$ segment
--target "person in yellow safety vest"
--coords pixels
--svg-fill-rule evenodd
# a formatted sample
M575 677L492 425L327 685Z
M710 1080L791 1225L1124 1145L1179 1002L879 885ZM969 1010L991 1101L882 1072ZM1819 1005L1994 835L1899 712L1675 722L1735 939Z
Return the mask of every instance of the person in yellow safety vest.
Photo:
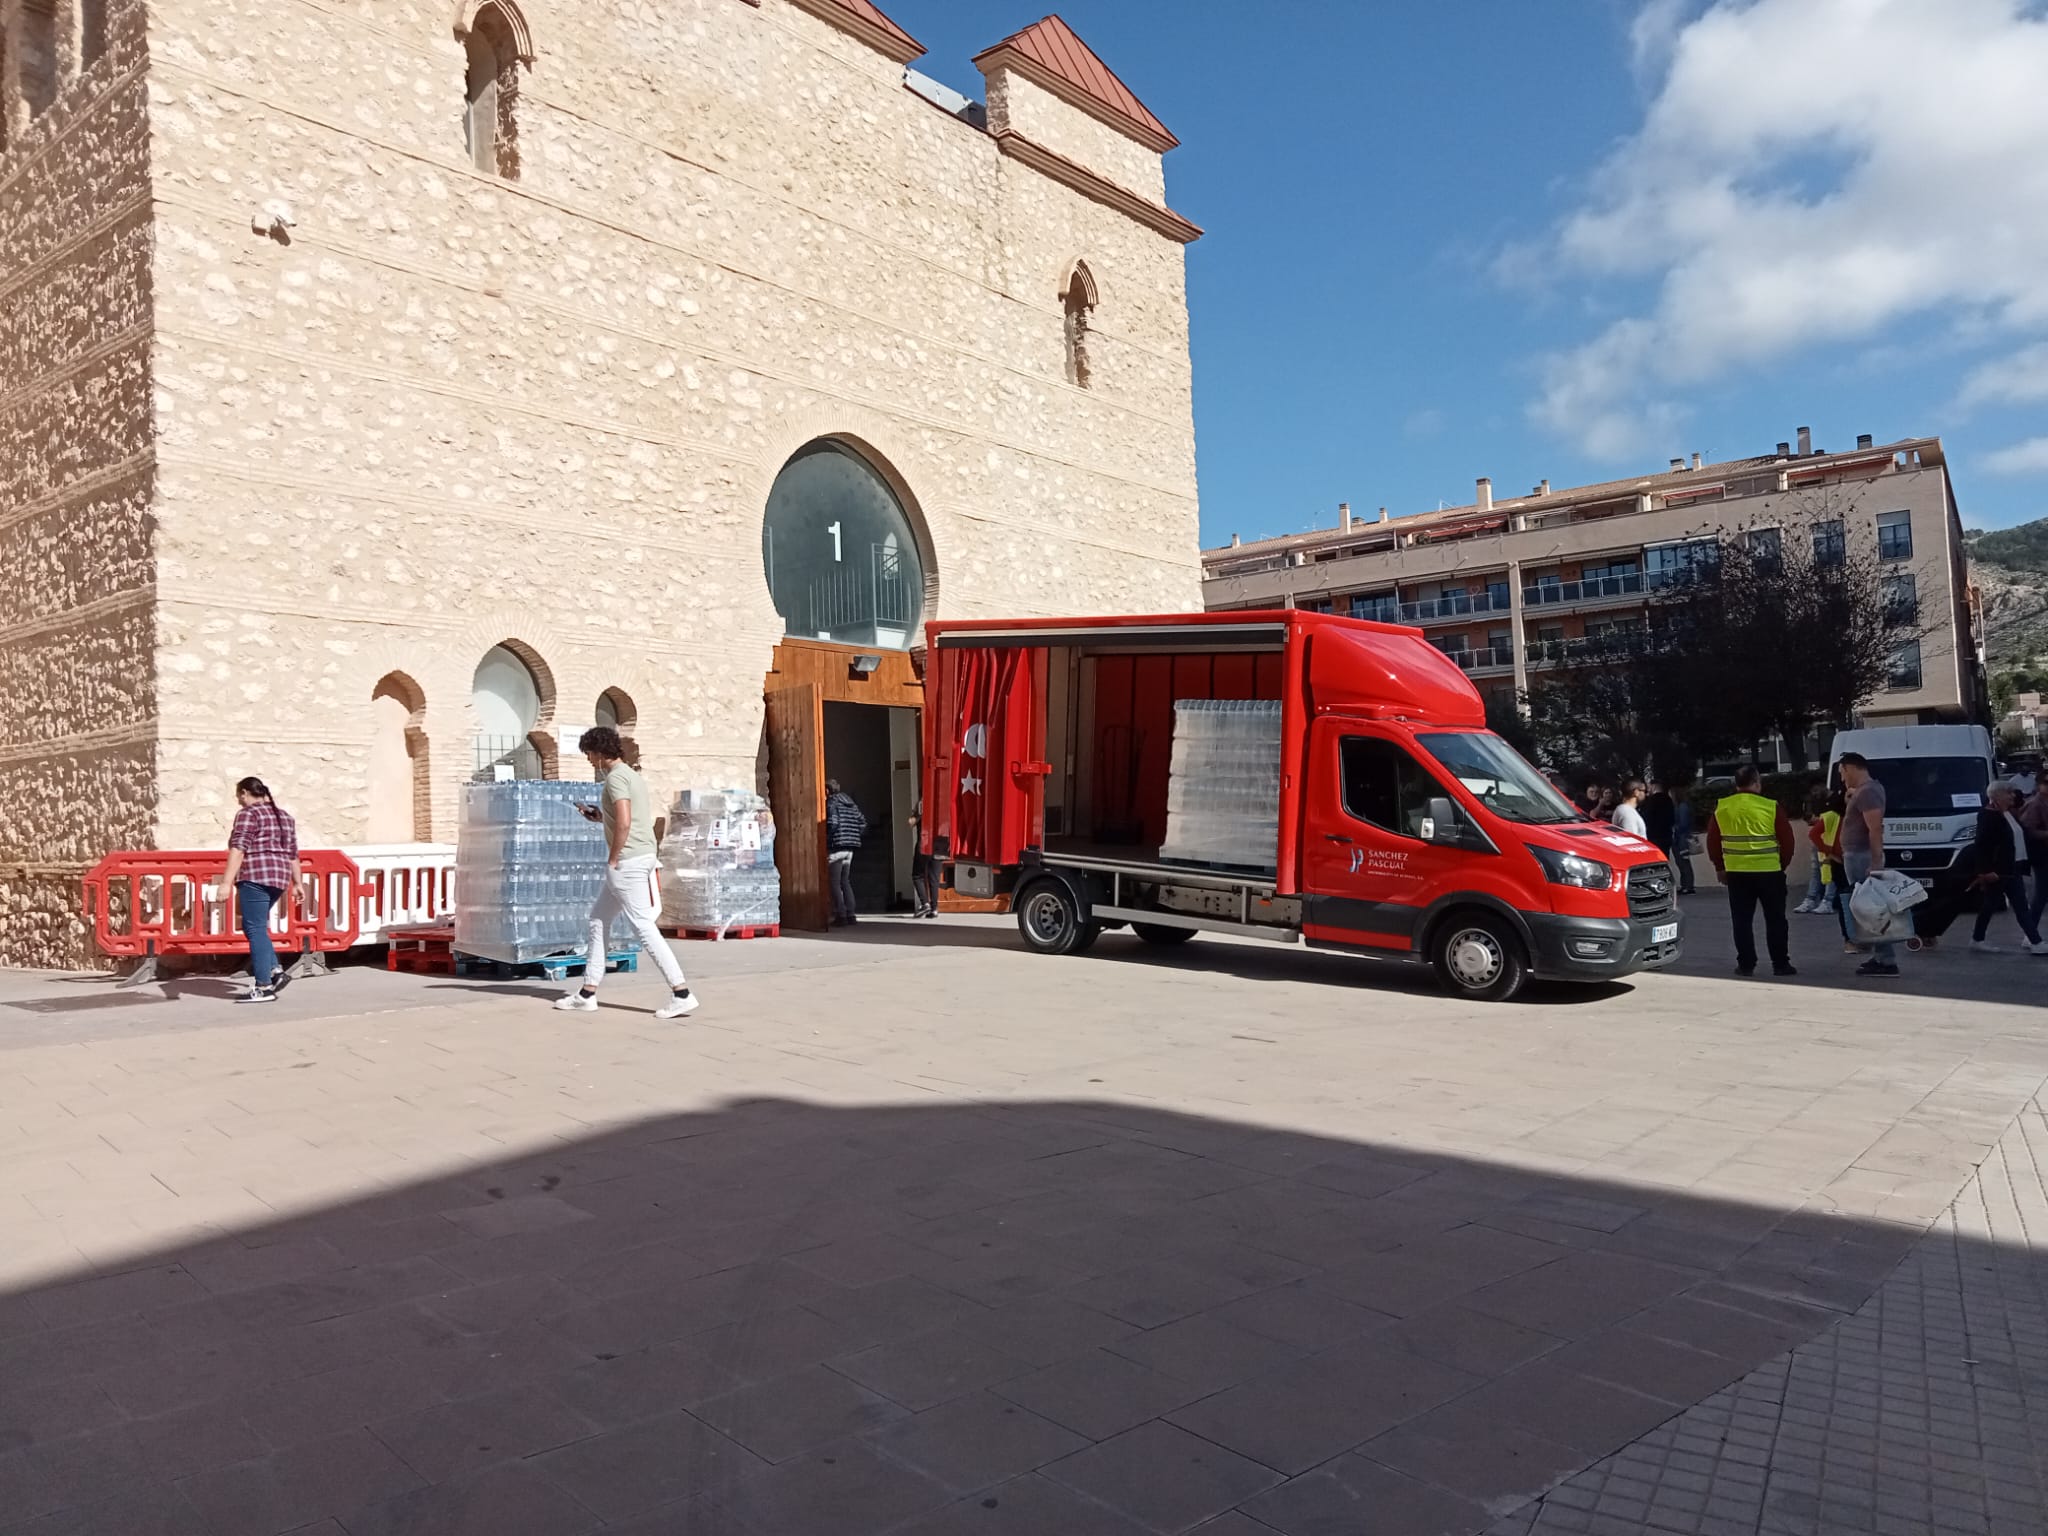
M1789 957L1785 871L1792 858L1794 843L1790 821L1780 803L1761 794L1761 774L1755 765L1743 765L1735 775L1735 791L1718 804L1708 827L1707 851L1720 882L1728 888L1739 976L1753 975L1757 960L1753 929L1756 910L1762 907L1766 940L1776 976L1797 975Z

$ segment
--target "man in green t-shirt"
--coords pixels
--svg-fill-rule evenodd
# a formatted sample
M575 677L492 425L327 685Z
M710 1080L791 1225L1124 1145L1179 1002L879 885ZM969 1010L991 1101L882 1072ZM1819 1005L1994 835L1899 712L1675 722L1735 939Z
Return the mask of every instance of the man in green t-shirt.
M585 978L580 989L557 1000L556 1009L594 1011L607 964L607 934L612 921L622 913L671 988L672 996L655 1014L662 1019L680 1018L695 1012L698 1005L674 952L656 924L661 905L652 797L644 778L624 758L624 746L615 728L600 726L583 733L578 743L603 785L599 807L579 806L581 814L604 825L607 842L607 863L602 886L591 910Z

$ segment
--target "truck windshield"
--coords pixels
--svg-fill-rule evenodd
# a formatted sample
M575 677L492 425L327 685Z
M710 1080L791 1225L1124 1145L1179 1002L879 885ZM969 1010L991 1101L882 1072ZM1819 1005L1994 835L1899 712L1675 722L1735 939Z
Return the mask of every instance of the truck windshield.
M1985 761L1968 757L1914 757L1891 759L1873 758L1868 761L1869 772L1885 787L1887 818L1922 818L1947 816L1981 807L1989 776Z
M1432 756L1492 813L1506 820L1527 824L1551 824L1585 819L1533 767L1498 736L1483 732L1423 733L1416 739Z

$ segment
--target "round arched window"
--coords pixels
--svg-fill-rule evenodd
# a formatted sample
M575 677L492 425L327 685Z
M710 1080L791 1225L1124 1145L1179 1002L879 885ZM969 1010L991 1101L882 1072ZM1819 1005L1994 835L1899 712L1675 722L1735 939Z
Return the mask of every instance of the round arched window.
M868 461L846 445L824 439L803 448L783 469L771 490L764 523L763 559L772 599L791 636L880 648L907 649L923 613L924 572L909 518L890 486Z

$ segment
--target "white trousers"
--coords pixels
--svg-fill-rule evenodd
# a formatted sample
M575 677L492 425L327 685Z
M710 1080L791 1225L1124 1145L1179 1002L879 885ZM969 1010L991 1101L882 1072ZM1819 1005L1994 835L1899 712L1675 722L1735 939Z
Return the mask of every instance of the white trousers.
M589 941L584 988L597 989L606 972L607 934L613 919L625 914L639 943L650 956L672 990L685 986L685 973L657 923L660 907L658 858L650 855L625 860L606 868L603 885L591 909Z

